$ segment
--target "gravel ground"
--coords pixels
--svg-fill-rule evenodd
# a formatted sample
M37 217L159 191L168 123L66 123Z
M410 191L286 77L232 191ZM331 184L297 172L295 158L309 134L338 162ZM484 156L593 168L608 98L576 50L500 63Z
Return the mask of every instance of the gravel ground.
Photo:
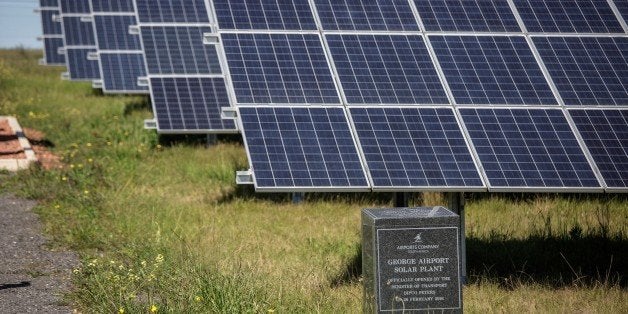
M0 195L0 313L71 313L73 309L64 302L61 295L70 289L70 278L72 269L80 265L76 253L52 251L46 248L47 239L41 233L42 227L36 214L31 211L36 202Z

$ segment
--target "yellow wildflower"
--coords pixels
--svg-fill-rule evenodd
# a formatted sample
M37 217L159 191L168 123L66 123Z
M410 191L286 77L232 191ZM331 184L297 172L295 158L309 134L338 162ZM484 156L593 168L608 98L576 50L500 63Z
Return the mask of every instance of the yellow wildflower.
M151 304L150 311L152 313L156 313L158 311L158 307L157 306L153 304L152 306Z
M194 300L197 302L200 302L202 299L202 297L200 296L195 296Z
M87 143L86 144L87 147L91 147L93 145L89 142Z
M119 308L118 313L120 314L124 314L125 312L124 308L120 307L122 308Z

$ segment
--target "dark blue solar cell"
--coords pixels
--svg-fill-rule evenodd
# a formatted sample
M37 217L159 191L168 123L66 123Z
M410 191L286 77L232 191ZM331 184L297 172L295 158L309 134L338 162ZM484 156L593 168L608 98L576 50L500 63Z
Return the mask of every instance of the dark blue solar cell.
M230 107L230 102L223 78L191 77L152 77L150 81L151 87L151 99L159 130L163 132L204 131L210 132L214 131L235 130L234 121L221 119L221 111L223 107Z
M317 10L324 30L362 30L385 31L415 31L419 30L418 24L410 6L407 0L315 0Z
M566 105L628 105L628 38L624 37L533 37L534 42L560 94Z
M362 164L343 108L335 107L239 107L239 114L254 176L256 188L279 189L292 189L296 188L309 189L341 188L348 189L366 189L368 185Z
M60 22L53 20L53 16L59 16L59 10L49 10L40 10L43 28L43 36L50 35L61 35L63 34L62 30L62 26Z
M623 33L624 31L611 8L606 0L513 0L521 16L526 27L529 32L568 32L591 33Z
M628 188L628 110L602 110L590 109L588 110L571 110L569 111L579 132L583 138L587 147L590 152L608 187L615 188Z
M136 0L137 15L140 23L209 23L208 11L204 0Z
M424 26L427 31L463 31L486 32L520 32L521 30L511 9L507 0L479 0L475 1L461 0L414 0L418 11Z
M57 0L40 0L39 3L40 3L40 7L44 8L45 7L57 7L57 9L59 5Z
M615 0L614 3L615 5L618 9L621 15L625 21L628 21L628 1L624 0Z
M327 40L348 104L445 104L449 102L421 35L326 35Z
M138 86L138 77L142 77L146 76L146 71L144 63L144 59L142 53L107 53L99 52L100 62L102 71L103 91L115 93L148 93L148 87L142 86Z
M599 183L564 115L562 110L556 109L469 109L460 109L463 120L487 177L491 188L526 188L535 189L580 188L600 188Z
M429 37L447 81L458 104L498 104L521 105L555 105L557 102L543 73L524 37L518 36L431 36Z
M121 15L94 15L94 23L96 30L97 38L97 42L99 50L141 50L140 37L137 35L131 35L129 32L129 25L136 25L136 21L135 16Z
M484 186L458 123L451 108L392 108L388 107L370 108L353 108L349 110L357 132L357 136L366 160L370 174L373 180L374 188L412 188L419 189L434 188L451 189L480 188Z
M81 17L77 16L63 16L63 27L65 39L65 46L95 46L96 42L94 36L93 23L91 22L81 21Z
M191 27L178 26L141 26L141 35L149 74L220 74L221 70L217 52L216 46L203 44L203 33L207 33L211 32L211 27L189 26Z
M66 48L66 62L71 81L72 80L94 80L101 79L98 61L90 60L87 59L87 55L92 52L96 52L96 49L86 48Z
M278 1L250 0L213 0L218 22L221 29L260 29L283 30L315 30L317 29L308 0Z
M322 44L319 36L315 34L243 34L223 33L222 39L238 104L339 104L340 102Z
M101 12L115 12L134 13L135 11L132 0L91 0L92 5L92 9L94 13Z
M47 65L65 65L65 56L58 53L59 48L63 47L63 38L60 37L56 38L52 38L48 37L43 39L44 45L44 59Z
M90 0L59 0L59 5L61 13L66 14L79 13L83 13L90 14L91 12L90 4Z

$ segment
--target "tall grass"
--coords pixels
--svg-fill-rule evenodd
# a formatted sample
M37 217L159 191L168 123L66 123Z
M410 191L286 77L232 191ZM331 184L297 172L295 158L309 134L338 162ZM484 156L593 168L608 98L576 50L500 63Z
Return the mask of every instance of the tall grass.
M247 168L246 153L236 137L221 137L218 144L207 148L193 137L162 137L142 129L142 120L151 116L145 97L106 97L93 92L89 83L62 82L58 79L61 69L36 66L37 52L0 51L0 114L16 114L22 125L45 132L54 152L63 157L65 168L47 171L35 167L12 176L0 173L0 193L10 193L39 200L37 209L55 246L75 249L84 262L74 275L75 290L67 299L82 312L145 312L150 311L188 313L217 312L357 312L361 309L360 254L360 208L391 206L391 194L308 194L304 203L293 204L287 194L255 194L250 187L235 186L235 171ZM465 309L470 312L628 312L626 287L628 204L625 196L591 195L542 195L474 194L467 197L467 223L469 283L464 292ZM411 202L416 205L444 205L444 198L438 193L413 194Z

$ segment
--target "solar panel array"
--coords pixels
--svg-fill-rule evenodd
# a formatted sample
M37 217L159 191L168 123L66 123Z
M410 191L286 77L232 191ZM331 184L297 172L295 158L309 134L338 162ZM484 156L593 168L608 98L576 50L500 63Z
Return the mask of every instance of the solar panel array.
M97 53L96 41L94 35L94 29L89 0L58 0L59 4L62 28L63 28L63 43L65 54L66 64L68 71L64 76L69 80L78 81L88 81L97 80L101 78L98 60L90 58L90 54Z
M494 1L420 0L362 1L298 0L282 3L254 0L212 0L212 4L228 71L228 77L250 162L250 177L258 191L370 190L375 191L583 191L587 192L624 191L628 180L626 121L628 74L626 22L619 12L625 13L626 5L620 1L592 0L565 1L503 0Z
M43 65L65 65L65 59L64 55L60 49L63 48L63 31L60 19L60 14L58 2L50 0L51 1L40 1L40 7L36 10L40 14L42 25L42 36L40 37L43 42L44 46L43 52L45 57L39 63Z
M443 0L297 0L280 2L257 0L134 0L132 9L129 1L82 1L59 0L68 67L73 78L72 64L87 65L85 55L98 44L103 80L119 90L138 86L138 69L143 63L159 133L212 133L237 132L235 121L221 117L222 110L234 105L250 162L251 179L258 191L539 191L628 192L628 2L605 0L505 0L483 1ZM133 24L132 10L139 26L139 40L126 29ZM47 13L41 15L45 31L54 31L54 27ZM88 20L96 23L95 34Z
M138 84L138 78L146 76L146 68L144 62L144 57L140 42L139 35L130 33L130 26L136 25L136 16L132 0L118 0L114 1L96 0L90 0L91 9L94 23L94 35L97 43L99 64L102 75L102 79L98 81L97 86L101 87L104 93L125 94L148 94L148 86Z
M236 133L237 129L233 119L222 119L222 107L230 107L230 98L219 58L216 43L205 43L205 35L215 33L209 15L207 4L204 0L185 0L181 1L169 0L135 0L135 4L142 48L145 56L147 77L157 129L161 133Z

